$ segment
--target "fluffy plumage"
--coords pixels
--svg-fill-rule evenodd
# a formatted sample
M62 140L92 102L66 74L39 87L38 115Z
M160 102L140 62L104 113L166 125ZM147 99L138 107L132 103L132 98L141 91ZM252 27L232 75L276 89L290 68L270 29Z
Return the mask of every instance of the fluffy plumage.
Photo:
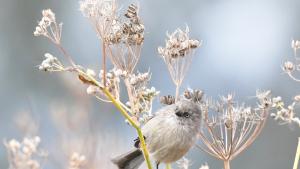
M146 143L151 156L153 157L157 164L162 163L170 163L176 161L186 154L190 148L194 145L200 127L201 119L201 111L199 106L195 103L191 101L187 100L182 100L170 105L166 106L156 112L156 116L149 121L142 127L142 131L145 137ZM118 165L119 169L137 169L142 163L144 159L142 153L138 148L130 152L113 159L113 162Z

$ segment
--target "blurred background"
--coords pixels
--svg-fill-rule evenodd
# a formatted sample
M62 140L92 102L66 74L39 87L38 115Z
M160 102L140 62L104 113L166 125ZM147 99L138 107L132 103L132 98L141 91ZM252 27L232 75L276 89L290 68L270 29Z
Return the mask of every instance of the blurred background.
M60 54L50 42L43 38L36 38L32 34L37 23L41 18L41 9L50 8L56 13L57 20L64 23L63 28L62 43L71 54L76 62L84 66L99 71L101 64L99 42L88 20L82 16L77 0L41 0L13 0L7 1L1 0L0 11L0 140L16 138L20 140L27 135L39 135L42 141L41 147L49 152L51 157L45 162L45 168L64 168L68 150L85 151L96 149L98 156L94 156L98 168L109 168L109 158L130 149L136 135L134 130L124 122L123 118L112 105L100 103L94 98L86 95L85 87L70 74L58 73L47 73L39 71L37 67L42 61L45 52L49 52L56 56L62 58ZM203 40L203 45L197 51L190 69L184 81L183 88L195 88L204 90L207 95L217 99L222 95L234 93L237 101L256 104L252 97L257 89L271 90L274 96L280 95L289 104L292 100L293 96L300 93L300 85L288 78L281 69L282 62L292 58L293 52L290 46L291 39L300 39L300 0L187 0L183 1L177 0L143 1L138 2L141 8L140 13L146 28L145 42L143 47L141 60L137 68L141 72L146 71L150 68L152 75L151 85L161 91L161 95L172 94L176 91L164 63L157 53L157 47L164 44L167 31L171 32L178 27L184 28L186 24L190 27L192 37ZM250 148L232 161L232 169L285 169L292 168L297 144L297 138L300 134L298 126L280 126L270 118L262 133ZM191 168L198 169L202 163L208 163L212 169L221 169L223 163L196 149L192 149L186 157L192 161ZM5 146L0 145L0 168L8 168ZM128 4L136 1L127 0L118 3L125 8ZM160 105L157 99L154 103L154 109L158 109ZM86 140L92 134L97 139L88 139L88 145Z

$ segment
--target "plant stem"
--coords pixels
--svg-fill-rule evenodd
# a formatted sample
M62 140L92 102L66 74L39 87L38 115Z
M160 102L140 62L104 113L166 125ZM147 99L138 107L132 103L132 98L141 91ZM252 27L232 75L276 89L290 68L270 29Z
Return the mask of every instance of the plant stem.
M180 85L178 84L176 84L176 89L175 100L176 102L179 98L179 93Z
M140 127L136 123L122 106L113 96L107 89L102 87L100 83L91 76L86 74L86 73L79 69L77 69L77 71L78 73L87 77L93 82L93 84L99 87L111 101L120 112L128 121L136 130L140 141L140 145L146 162L147 164L148 169L152 169L149 153L146 146L145 140Z
M103 73L102 77L103 79L103 84L105 88L106 86L106 47L105 42L102 42L102 65Z
M225 160L224 163L224 169L230 169L230 161L229 160Z
M145 160L147 164L148 169L152 169L152 167L148 151L146 147L146 145L144 137L140 128L132 119L119 103L118 103L106 88L103 88L103 91L116 107L116 108L120 110L121 113L129 122L136 130L141 144L140 145L144 155Z
M296 153L295 158L293 169L297 169L298 168L298 164L300 156L300 136L298 139L298 144Z
M169 163L166 164L166 169L172 169L171 164Z

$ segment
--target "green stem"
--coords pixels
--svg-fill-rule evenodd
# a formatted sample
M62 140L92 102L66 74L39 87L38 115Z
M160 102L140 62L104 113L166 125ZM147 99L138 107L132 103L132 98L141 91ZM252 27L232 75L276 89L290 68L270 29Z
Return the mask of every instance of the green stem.
M293 169L297 169L298 168L298 164L300 156L300 136L298 139L298 144L296 153L295 158Z
M144 157L147 164L148 169L152 169L152 167L148 150L147 149L144 137L142 133L141 129L137 123L136 125L136 123L122 106L113 96L107 89L102 87L102 86L95 78L91 76L86 74L86 73L79 69L77 69L77 71L80 75L84 75L84 76L89 78L89 80L93 82L93 84L99 87L111 101L120 112L128 121L136 130L140 141L140 145L143 152Z
M103 88L103 91L116 107L116 108L120 110L121 113L129 122L137 131L137 132L141 145L140 145L144 155L145 160L147 164L148 169L152 169L152 167L148 151L146 147L146 145L144 137L140 128L132 119L119 103L115 99L106 88Z
M166 169L172 169L171 164L169 163L166 164Z

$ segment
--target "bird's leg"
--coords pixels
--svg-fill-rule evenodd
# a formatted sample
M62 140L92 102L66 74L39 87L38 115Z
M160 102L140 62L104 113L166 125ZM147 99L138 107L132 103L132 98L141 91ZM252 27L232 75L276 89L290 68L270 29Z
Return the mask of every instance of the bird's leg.
M159 169L159 166L160 162L156 162L156 169Z
M140 148L140 142L139 138L136 138L134 141L134 147L139 148ZM143 136L145 140L147 139L145 138L147 137Z

